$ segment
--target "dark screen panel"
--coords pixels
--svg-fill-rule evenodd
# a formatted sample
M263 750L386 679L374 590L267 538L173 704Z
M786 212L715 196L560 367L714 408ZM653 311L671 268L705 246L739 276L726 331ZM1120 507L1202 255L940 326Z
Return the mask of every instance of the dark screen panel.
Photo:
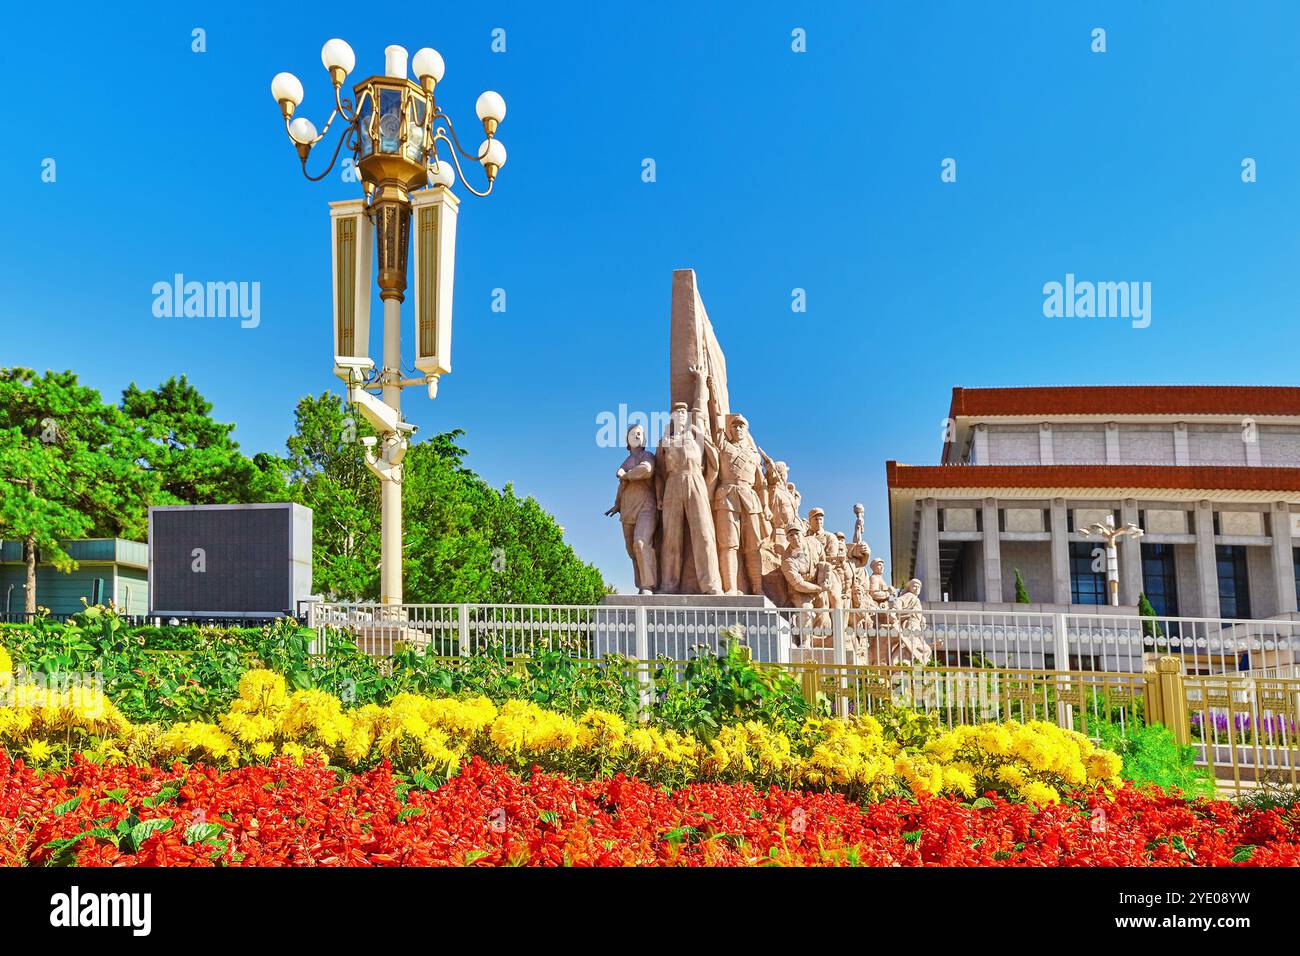
M290 509L286 508L204 509L153 512L151 543L153 561L153 611L160 613L275 613L291 609ZM205 571L193 571L195 548L202 548L205 554Z

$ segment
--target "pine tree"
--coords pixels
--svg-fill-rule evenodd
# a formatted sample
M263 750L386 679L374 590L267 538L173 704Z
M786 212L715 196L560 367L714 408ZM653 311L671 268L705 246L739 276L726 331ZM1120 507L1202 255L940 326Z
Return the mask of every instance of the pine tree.
M1015 598L1015 603L1020 604L1028 604L1032 603L1031 599L1020 572L1018 568L1014 568Z

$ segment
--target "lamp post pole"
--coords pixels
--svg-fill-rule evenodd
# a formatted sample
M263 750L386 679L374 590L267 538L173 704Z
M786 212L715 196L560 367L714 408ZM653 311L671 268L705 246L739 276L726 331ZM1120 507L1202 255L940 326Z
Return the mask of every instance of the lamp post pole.
M1121 527L1115 527L1113 515L1107 515L1105 523L1096 523L1080 532L1089 537L1100 537L1104 540L1106 547L1107 576L1109 604L1115 607L1119 606L1118 585L1118 564L1117 541L1125 537L1141 538L1145 532L1132 523L1127 523Z
M334 108L319 135L310 120L293 114L304 98L301 83L290 73L277 74L270 85L307 179L317 182L329 173L346 145L362 182L364 199L331 203L334 291L334 371L346 382L348 401L356 405L378 435L362 440L367 465L380 481L381 523L380 603L402 604L402 464L414 427L401 418L401 392L406 386L425 385L433 399L440 376L450 372L451 304L457 198L450 192L459 172L463 188L477 196L489 195L507 154L495 133L506 112L503 98L491 90L479 96L475 110L487 136L474 155L462 149L449 117L439 107L434 92L445 71L443 57L430 48L420 49L410 61L418 83L408 77L407 50L395 45L385 48L385 73L358 82L353 88L356 105L342 95L342 85L355 66L354 51L344 40L330 39L320 54L334 88ZM406 295L413 218L416 223L415 260L415 367L422 377L403 377L400 310ZM371 231L378 260L377 278L383 309L381 364L377 372L369 353L369 311L371 252L366 248ZM317 176L306 173L312 148L324 138L336 118L342 118L344 130L327 168ZM458 154L483 165L488 187L481 192L466 183Z

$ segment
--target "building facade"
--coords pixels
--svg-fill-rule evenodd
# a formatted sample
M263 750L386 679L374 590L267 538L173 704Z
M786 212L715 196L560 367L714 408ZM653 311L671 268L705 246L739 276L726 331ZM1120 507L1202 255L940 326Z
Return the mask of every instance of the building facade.
M38 557L36 576L37 604L58 615L73 614L83 610L82 598L89 604L107 604L111 599L123 614L142 615L148 614L148 549L145 543L113 538L66 541L63 549L78 563L76 570L64 573ZM0 541L0 593L5 599L4 614L9 617L21 615L24 609L26 574L21 541Z
M1120 603L1133 607L1144 593L1161 617L1272 618L1296 613L1300 548L1300 388L1185 386L954 388L939 465L887 464L893 567L899 581L915 575L925 581L927 603L1015 607L1017 570L1033 604L1079 609L1107 603L1104 559L1098 560L1100 545L1077 530L1112 517L1117 526L1131 521L1145 531L1143 538L1122 540L1119 551Z

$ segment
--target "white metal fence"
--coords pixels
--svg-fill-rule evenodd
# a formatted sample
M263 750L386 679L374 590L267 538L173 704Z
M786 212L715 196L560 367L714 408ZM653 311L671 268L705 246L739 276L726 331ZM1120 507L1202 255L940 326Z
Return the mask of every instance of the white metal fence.
M816 661L829 664L899 664L919 659L949 667L1006 667L1066 671L1140 672L1156 656L1178 656L1187 675L1236 674L1289 677L1300 663L1300 621L1146 617L1130 614L953 610L926 608L920 613L894 610L804 609L709 606L581 606L476 604L417 604L395 605L315 603L308 606L309 623L319 632L317 646L342 637L372 654L387 654L401 640L443 657L489 653L510 656L551 648L585 658L616 654L643 660L661 657L682 660L725 648L724 628L742 636L756 660L768 662Z

